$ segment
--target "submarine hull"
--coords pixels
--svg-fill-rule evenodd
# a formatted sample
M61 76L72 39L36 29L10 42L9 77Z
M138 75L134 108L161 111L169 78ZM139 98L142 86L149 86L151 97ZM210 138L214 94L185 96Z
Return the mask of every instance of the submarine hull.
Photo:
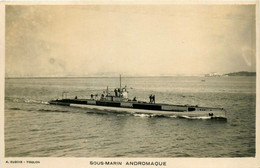
M226 111L222 108L201 107L195 106L182 105L162 104L157 103L153 104L142 102L126 101L122 102L108 101L97 100L87 99L63 99L59 100L53 100L48 103L54 105L58 105L74 107L100 110L110 112L122 113L139 114L145 114L151 116L165 116L169 117L192 118L196 118L201 119L199 118L212 119L217 118L222 119L226 119Z

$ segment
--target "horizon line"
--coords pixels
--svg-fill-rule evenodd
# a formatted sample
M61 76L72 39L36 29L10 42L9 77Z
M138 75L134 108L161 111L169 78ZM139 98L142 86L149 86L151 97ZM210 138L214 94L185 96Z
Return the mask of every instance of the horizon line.
M7 78L119 78L120 76L19 76L21 77L17 76L13 76L9 77L4 77ZM203 76L201 75L170 75L160 76L156 75L158 76L121 76L123 78L133 78L150 77L188 77Z
M114 77L116 78L123 74L120 74L119 72L118 76L112 75L105 76L101 75L95 75L77 76L6 76L6 74L4 78L8 79L9 78L110 78ZM212 73L198 74L184 74L166 75L128 75L130 74L121 77L127 77L131 78L138 77L205 77L205 75L210 74L215 72L210 72ZM232 72L221 74L219 75L226 75L232 73L247 72L252 73L256 73L256 71L243 71L244 70L240 71Z

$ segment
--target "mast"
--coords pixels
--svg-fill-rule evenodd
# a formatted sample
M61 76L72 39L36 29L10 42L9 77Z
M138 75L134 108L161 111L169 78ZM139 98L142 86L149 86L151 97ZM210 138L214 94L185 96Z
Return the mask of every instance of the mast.
M120 93L121 91L121 73L120 75Z

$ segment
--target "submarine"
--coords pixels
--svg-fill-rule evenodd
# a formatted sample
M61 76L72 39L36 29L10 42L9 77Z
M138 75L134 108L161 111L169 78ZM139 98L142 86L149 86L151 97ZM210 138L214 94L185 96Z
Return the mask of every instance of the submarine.
M107 88L100 96L97 94L93 95L91 93L90 98L84 99L78 99L77 96L74 98L65 98L52 100L48 102L51 105L57 105L74 107L92 109L101 110L106 112L121 113L129 113L134 115L139 114L147 115L151 117L156 116L161 116L179 118L202 119L222 119L226 120L226 111L224 108L212 107L203 107L188 105L179 105L159 103L155 103L155 95L150 95L150 102L141 101L137 101L135 96L132 100L128 98L128 94L127 87L121 88L121 76L120 74L120 87L115 89L112 93Z

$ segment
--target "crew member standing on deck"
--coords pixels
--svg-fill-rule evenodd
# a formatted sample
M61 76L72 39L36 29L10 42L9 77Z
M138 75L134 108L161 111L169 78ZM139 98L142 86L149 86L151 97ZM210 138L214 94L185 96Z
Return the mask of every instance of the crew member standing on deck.
M155 95L152 96L153 102L155 105Z
M152 93L149 97L150 100L149 103L152 103Z
M114 91L115 93L116 98L117 96L117 89L115 89Z

